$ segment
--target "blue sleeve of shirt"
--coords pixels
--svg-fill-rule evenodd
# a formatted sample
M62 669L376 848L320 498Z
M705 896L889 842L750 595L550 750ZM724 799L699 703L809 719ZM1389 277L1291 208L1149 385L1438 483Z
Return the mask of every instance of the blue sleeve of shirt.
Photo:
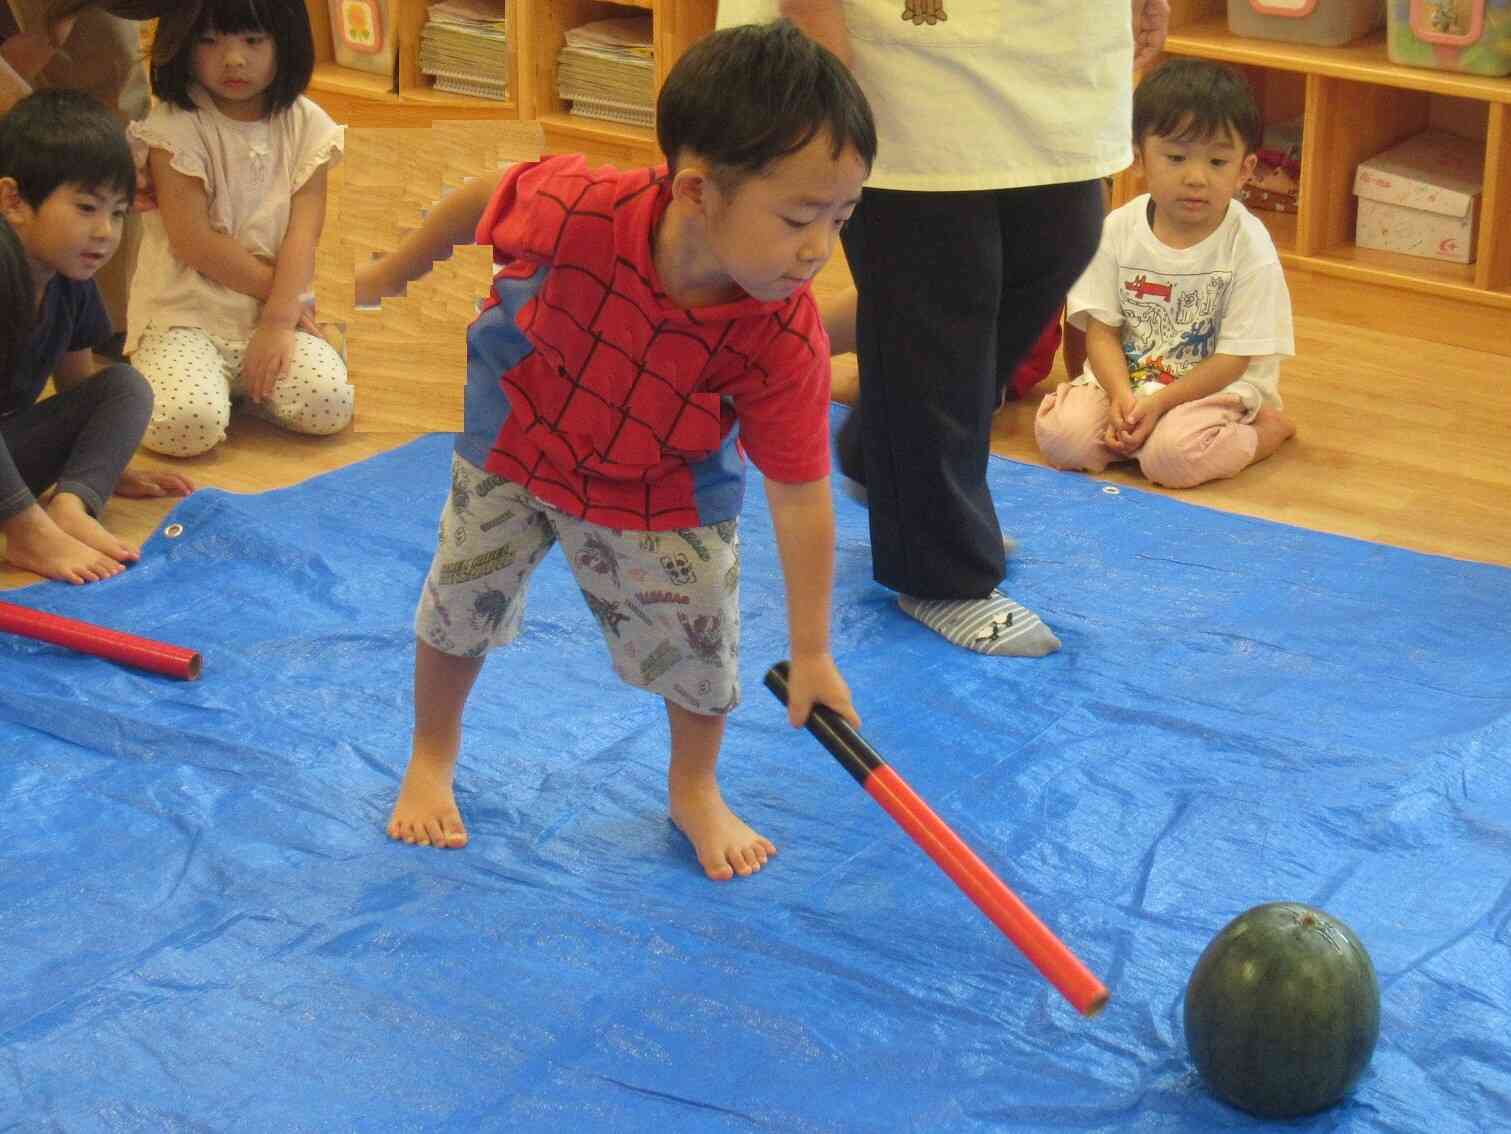
M32 334L20 353L14 374L0 376L0 414L26 409L36 401L61 359L68 353L96 347L107 341L112 333L112 324L94 281L77 282L55 277L47 286Z
M106 342L113 335L113 327L96 284L92 279L69 289L67 303L74 308L69 316L72 321L72 330L68 340L67 352L94 348Z

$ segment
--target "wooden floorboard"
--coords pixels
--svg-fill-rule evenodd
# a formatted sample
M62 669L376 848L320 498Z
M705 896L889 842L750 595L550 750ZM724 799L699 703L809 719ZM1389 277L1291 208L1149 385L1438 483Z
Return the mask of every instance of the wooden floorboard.
M1190 503L1432 553L1511 566L1511 463L1507 459L1507 426L1511 421L1511 357L1429 344L1410 335L1364 332L1342 321L1308 316L1308 310L1332 310L1314 279L1293 279L1298 357L1283 368L1282 391L1300 432L1275 458L1230 480L1172 494ZM320 318L344 324L358 408L352 429L332 438L298 438L249 418L234 418L228 442L204 457L180 462L142 455L142 463L185 470L201 484L244 493L282 487L385 451L427 432L459 429L465 358L464 331L489 280L487 250L467 247L379 311L355 311L351 301L353 268L358 260L392 245L445 190L541 150L540 133L530 124L478 122L413 129L352 128L345 161L333 171L328 217L317 266ZM1063 376L1058 371L1037 390L997 415L993 448L1003 456L1039 464L1031 420L1039 396ZM116 500L107 513L106 524L132 540L146 540L173 502ZM821 294L848 286L846 266L836 261L817 280ZM1102 480L1156 491L1127 466L1110 470ZM0 588L37 581L27 573L0 568ZM854 375L854 357L836 359L837 373Z

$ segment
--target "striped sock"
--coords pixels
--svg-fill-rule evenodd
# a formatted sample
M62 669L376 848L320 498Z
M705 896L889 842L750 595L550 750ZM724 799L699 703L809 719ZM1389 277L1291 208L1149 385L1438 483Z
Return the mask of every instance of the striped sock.
M1060 642L1038 616L999 592L982 599L920 599L900 594L898 603L904 611L954 644L986 655L1003 656L1042 657L1060 648Z

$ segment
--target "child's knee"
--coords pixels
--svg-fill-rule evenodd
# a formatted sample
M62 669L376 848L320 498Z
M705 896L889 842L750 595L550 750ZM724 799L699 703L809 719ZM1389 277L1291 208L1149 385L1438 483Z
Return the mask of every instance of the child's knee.
M1044 398L1035 416L1034 430L1036 442L1047 463L1056 468L1066 470L1085 470L1095 473L1103 471L1110 461L1103 439L1107 421L1105 406L1100 400L1081 392L1082 388L1062 384L1057 390Z
M162 455L178 457L192 457L208 452L225 438L230 416L229 402L221 404L206 400L191 402L160 402L153 407L142 445L149 450Z
M127 363L116 363L107 367L91 380L103 383L105 396L141 412L144 416L150 414L154 401L154 393L151 385L142 373Z
M346 367L339 354L322 338L301 332L297 338L295 359L289 375L274 392L274 414L284 427L301 434L323 436L339 432L349 426L354 413L355 390L348 380Z
M113 428L124 434L129 433L135 444L139 443L150 423L154 401L154 392L149 382L139 371L127 364L117 362L99 373L90 380L101 384L101 406L111 406L110 412Z
M349 425L354 413L354 388L343 379L299 385L276 409L276 418L284 427L301 434L316 436L324 436L338 433Z
M1253 462L1257 439L1252 427L1235 422L1226 422L1187 432L1156 430L1140 451L1138 457L1142 474L1154 484L1169 488L1190 488L1210 481L1234 476Z
M355 390L351 383L346 382L344 370L337 381L318 390L305 410L305 419L308 432L319 435L333 434L346 428L351 422L354 415Z

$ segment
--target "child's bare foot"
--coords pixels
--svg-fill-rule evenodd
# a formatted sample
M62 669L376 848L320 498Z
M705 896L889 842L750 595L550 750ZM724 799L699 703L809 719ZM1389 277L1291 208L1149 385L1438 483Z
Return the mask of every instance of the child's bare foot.
M57 492L47 506L47 513L60 529L84 544L106 555L120 563L128 563L138 561L141 553L138 548L121 540L102 525L89 513L81 499L69 492Z
M715 781L710 778L680 785L672 784L670 791L670 818L692 844L699 860L709 878L720 881L729 880L735 875L747 876L760 870L776 852L774 844L753 830L727 807Z
M467 845L468 835L456 804L453 789L454 761L439 762L417 752L411 757L386 832L393 839L416 845L455 849Z
M1274 454L1286 440L1295 435L1296 428L1293 422L1281 412L1267 408L1259 409L1252 423L1259 437L1253 462L1261 461Z
M191 494L196 487L190 478L179 473L146 468L127 467L122 473L115 487L114 494L126 498L141 499L158 498L168 496L182 497Z
M14 566L48 578L79 584L102 580L120 573L124 569L122 563L64 530L37 504L5 523L6 559Z

